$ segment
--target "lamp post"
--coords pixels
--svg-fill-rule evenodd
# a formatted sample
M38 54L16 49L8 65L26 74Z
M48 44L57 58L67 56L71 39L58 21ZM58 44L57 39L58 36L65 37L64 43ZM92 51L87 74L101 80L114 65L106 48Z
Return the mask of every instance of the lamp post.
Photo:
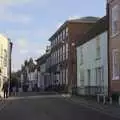
M74 78L74 74L73 75L71 74L74 73L74 60L75 52L75 42L71 42L70 44L71 52L69 49L68 51L70 55L73 55L71 56L70 57L70 64L71 68L70 66L71 71L70 69L71 73L70 73L72 76L71 77L69 82L68 91L69 94L72 94L73 82Z
M10 89L11 91L11 61L12 63L11 59L12 51L13 43L11 41L9 44L9 82L8 80L9 84L9 96L11 92Z

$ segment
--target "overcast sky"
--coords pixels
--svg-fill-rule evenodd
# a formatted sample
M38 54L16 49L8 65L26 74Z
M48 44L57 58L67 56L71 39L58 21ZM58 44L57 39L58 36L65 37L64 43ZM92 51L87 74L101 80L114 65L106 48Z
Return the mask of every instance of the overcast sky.
M24 60L30 58L28 57L33 57L34 59L41 56L43 53L44 55L46 45L49 44L48 39L65 20L69 19L78 18L86 16L96 16L101 17L105 15L106 5L105 7L106 3L105 0L0 0L0 33L7 35L11 39L14 44L13 46L12 63L12 67L15 71L19 69L20 69L21 65L24 61Z

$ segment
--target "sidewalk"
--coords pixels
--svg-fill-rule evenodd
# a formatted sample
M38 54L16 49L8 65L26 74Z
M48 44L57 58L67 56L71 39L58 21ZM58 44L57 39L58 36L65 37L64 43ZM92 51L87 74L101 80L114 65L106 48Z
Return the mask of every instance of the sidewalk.
M114 104L110 105L111 104L105 104L105 105L101 103L99 105L96 100L88 99L87 99L83 97L77 96L73 96L68 99L75 103L79 104L91 109L101 112L105 114L107 114L113 117L115 117L120 118L120 106L118 104Z
M8 99L0 98L0 111L5 108L6 104L7 106L10 101Z

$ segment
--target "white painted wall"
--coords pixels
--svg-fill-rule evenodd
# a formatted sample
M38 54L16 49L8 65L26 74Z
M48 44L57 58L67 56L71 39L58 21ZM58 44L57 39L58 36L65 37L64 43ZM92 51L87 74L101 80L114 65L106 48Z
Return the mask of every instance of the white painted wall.
M37 75L37 71L36 70L37 77L38 75L38 80L37 83L39 88L44 89L45 85L44 84L44 75L46 68L46 64L44 63L45 64L41 64L40 67L40 71L39 71Z
M9 40L6 36L0 35L0 67L1 71L0 78L0 96L4 97L3 96L3 91L2 90L4 81L7 80L8 80L9 76L9 58L8 60L10 52L9 51L9 45L10 41ZM5 67L4 62L5 62L4 59L6 55L5 54L4 50L6 50L7 58L7 64Z
M101 58L98 60L96 60L96 37L87 42L82 45L78 47L77 48L77 87L80 88L90 85L91 86L96 86L96 68L99 67L103 67L104 71L103 69L104 77L103 75L104 83L104 87L107 87L108 85L108 68L107 55L108 57L107 52L107 32L105 32L99 35L100 41L100 48ZM81 46L83 49L83 64L80 64L80 60L81 58L80 54L81 48L80 50ZM91 71L91 80L89 85L88 83L88 74L87 70L90 69ZM84 75L84 80L85 81L81 82L81 77L80 70L84 70L83 71L82 75ZM81 94L84 94L84 90L83 93ZM80 92L79 89L78 92Z

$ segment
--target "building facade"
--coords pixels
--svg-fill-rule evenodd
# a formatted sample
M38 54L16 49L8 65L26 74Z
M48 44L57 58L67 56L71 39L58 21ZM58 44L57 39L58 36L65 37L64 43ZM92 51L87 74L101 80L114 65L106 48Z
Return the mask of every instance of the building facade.
M26 59L23 66L22 64L21 71L21 87L24 88L22 87L27 86L27 88L30 88L27 90L31 91L34 87L36 83L37 85L37 71L36 66L32 58L31 58L27 61Z
M83 18L75 20L71 20L67 21L49 38L49 40L51 43L51 52L49 58L48 56L47 65L47 70L49 71L50 75L51 84L52 86L56 85L56 84L60 86L64 86L64 88L62 89L69 91L67 92L72 92L72 89L77 87L76 86L77 82L76 81L76 47L75 47L77 39L81 37L98 19L99 18L89 17L87 17Z
M6 36L0 35L0 95L3 96L2 87L3 89L3 83L6 81L10 80L11 70L11 58L12 44L10 40L10 38L9 40Z
M45 54L36 60L37 64L37 73L38 77L37 75L38 81L38 83L37 83L40 90L44 90L48 88L50 84L49 83L50 80L48 79L49 75L47 74L46 67L46 62L48 58L48 55L50 54L47 53Z
M29 86L29 91L32 91L34 88L37 83L38 85L37 74L37 69L35 67L31 72L30 70L28 74Z
M120 92L120 0L108 0L107 3L107 12L109 20L109 37L108 35L109 43L109 91L110 95L114 92Z
M85 95L96 95L101 93L107 95L108 93L108 47L107 49L108 44L107 33L108 33L107 28L107 17L105 16L96 23L83 37L79 42L78 40L77 49L77 90L78 94Z

